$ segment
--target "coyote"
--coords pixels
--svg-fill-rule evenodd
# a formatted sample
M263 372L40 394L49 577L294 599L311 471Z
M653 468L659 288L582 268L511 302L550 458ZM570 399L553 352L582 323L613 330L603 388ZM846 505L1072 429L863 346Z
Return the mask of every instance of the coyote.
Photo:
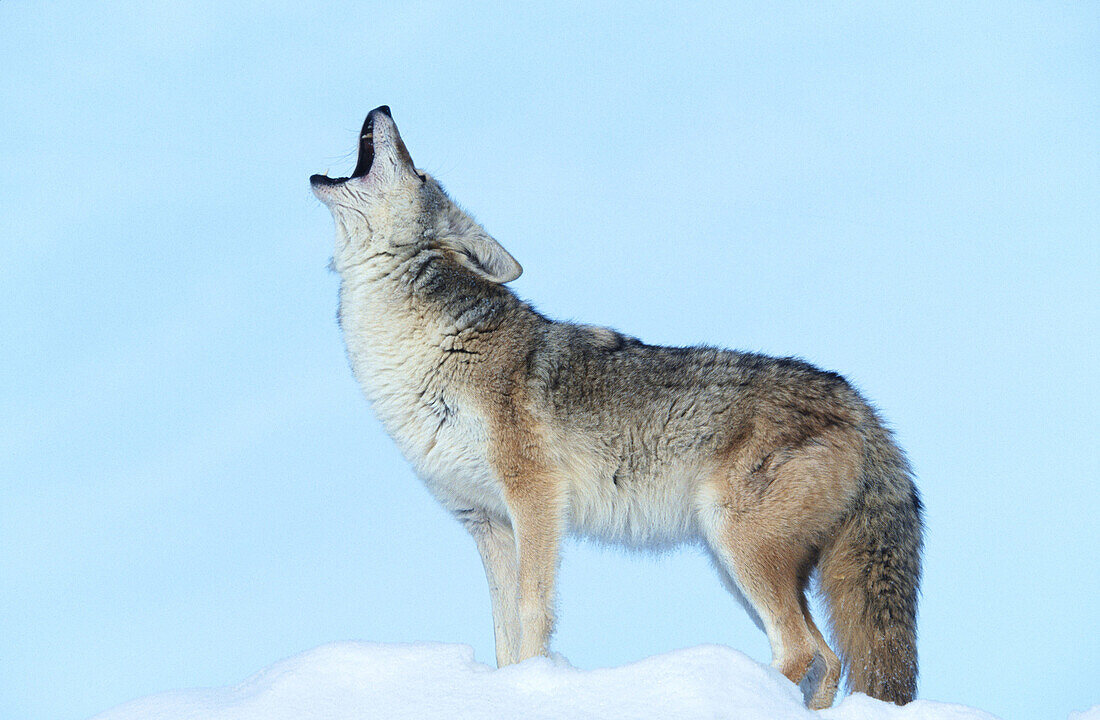
M921 567L922 507L907 460L870 404L842 377L799 360L705 347L659 347L602 327L551 321L505 287L523 271L516 260L446 194L439 183L414 164L386 105L370 111L360 133L357 165L349 178L310 177L313 192L331 211L337 229L333 265L341 279L338 317L353 372L382 423L430 491L470 531L482 558L491 596L497 663L502 666L547 653L554 620L554 586L562 537L568 532L641 549L697 542L709 553L722 579L767 634L776 668L803 689L810 708L831 706L843 668L811 616L804 593L815 568L851 689L903 705L914 697L917 677L916 616Z

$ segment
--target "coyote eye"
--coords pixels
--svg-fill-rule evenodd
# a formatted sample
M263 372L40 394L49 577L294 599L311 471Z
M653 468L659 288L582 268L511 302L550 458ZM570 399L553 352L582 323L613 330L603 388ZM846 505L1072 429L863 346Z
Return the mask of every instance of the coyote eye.
M426 175L419 173L417 173L417 175L421 181L422 183L426 182Z

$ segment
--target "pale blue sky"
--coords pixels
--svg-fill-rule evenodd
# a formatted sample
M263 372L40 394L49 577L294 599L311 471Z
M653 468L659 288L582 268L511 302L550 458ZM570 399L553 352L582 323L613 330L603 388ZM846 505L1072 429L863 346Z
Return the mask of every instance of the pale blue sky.
M1098 474L1100 314L1100 9L1095 3L746 4L528 3L503 10L499 4L194 2L0 3L0 168L0 719L77 720L134 697L167 689L233 683L275 660L333 640L468 642L484 662L493 660L487 589L473 544L418 483L370 413L348 371L334 317L337 277L327 272L333 223L307 187L310 173L350 171L357 128L370 107L389 103L416 162L438 176L526 268L514 289L550 315L612 325L652 342L717 344L803 358L846 375L883 409L916 467L928 512L926 578L921 609L922 697L976 705L1007 718L1056 718L1100 702ZM642 557L571 543L562 566L556 648L580 668L603 667L702 642L725 643L767 662L767 643L696 552Z

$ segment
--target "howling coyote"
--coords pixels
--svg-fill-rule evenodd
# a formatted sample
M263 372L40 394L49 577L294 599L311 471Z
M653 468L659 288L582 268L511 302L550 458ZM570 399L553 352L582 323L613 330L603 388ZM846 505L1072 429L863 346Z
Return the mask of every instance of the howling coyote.
M843 377L798 360L704 347L660 347L603 327L557 322L542 315L504 286L522 273L518 262L413 162L386 106L370 111L360 133L358 162L350 178L311 177L313 192L331 211L336 227L335 267L341 278L339 317L352 369L382 423L432 493L470 532L481 554L491 594L497 661L500 666L547 653L553 622L555 576L563 536L569 532L638 548L697 542L708 550L721 576L768 636L774 667L803 687L811 708L828 707L834 697L843 667L809 613L805 592L815 567L851 689L903 705L914 697L917 673L915 629L922 545L921 503L906 459L875 411Z

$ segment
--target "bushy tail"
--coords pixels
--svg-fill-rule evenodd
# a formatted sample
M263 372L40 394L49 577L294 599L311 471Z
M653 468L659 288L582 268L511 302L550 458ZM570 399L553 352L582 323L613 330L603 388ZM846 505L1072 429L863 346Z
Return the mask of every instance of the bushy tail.
M819 564L820 582L829 607L834 636L846 668L849 689L901 705L915 697L918 668L916 641L916 617L921 568L922 530L922 506L905 457L894 443L888 430L875 426L866 432L862 490L833 542L823 551Z

